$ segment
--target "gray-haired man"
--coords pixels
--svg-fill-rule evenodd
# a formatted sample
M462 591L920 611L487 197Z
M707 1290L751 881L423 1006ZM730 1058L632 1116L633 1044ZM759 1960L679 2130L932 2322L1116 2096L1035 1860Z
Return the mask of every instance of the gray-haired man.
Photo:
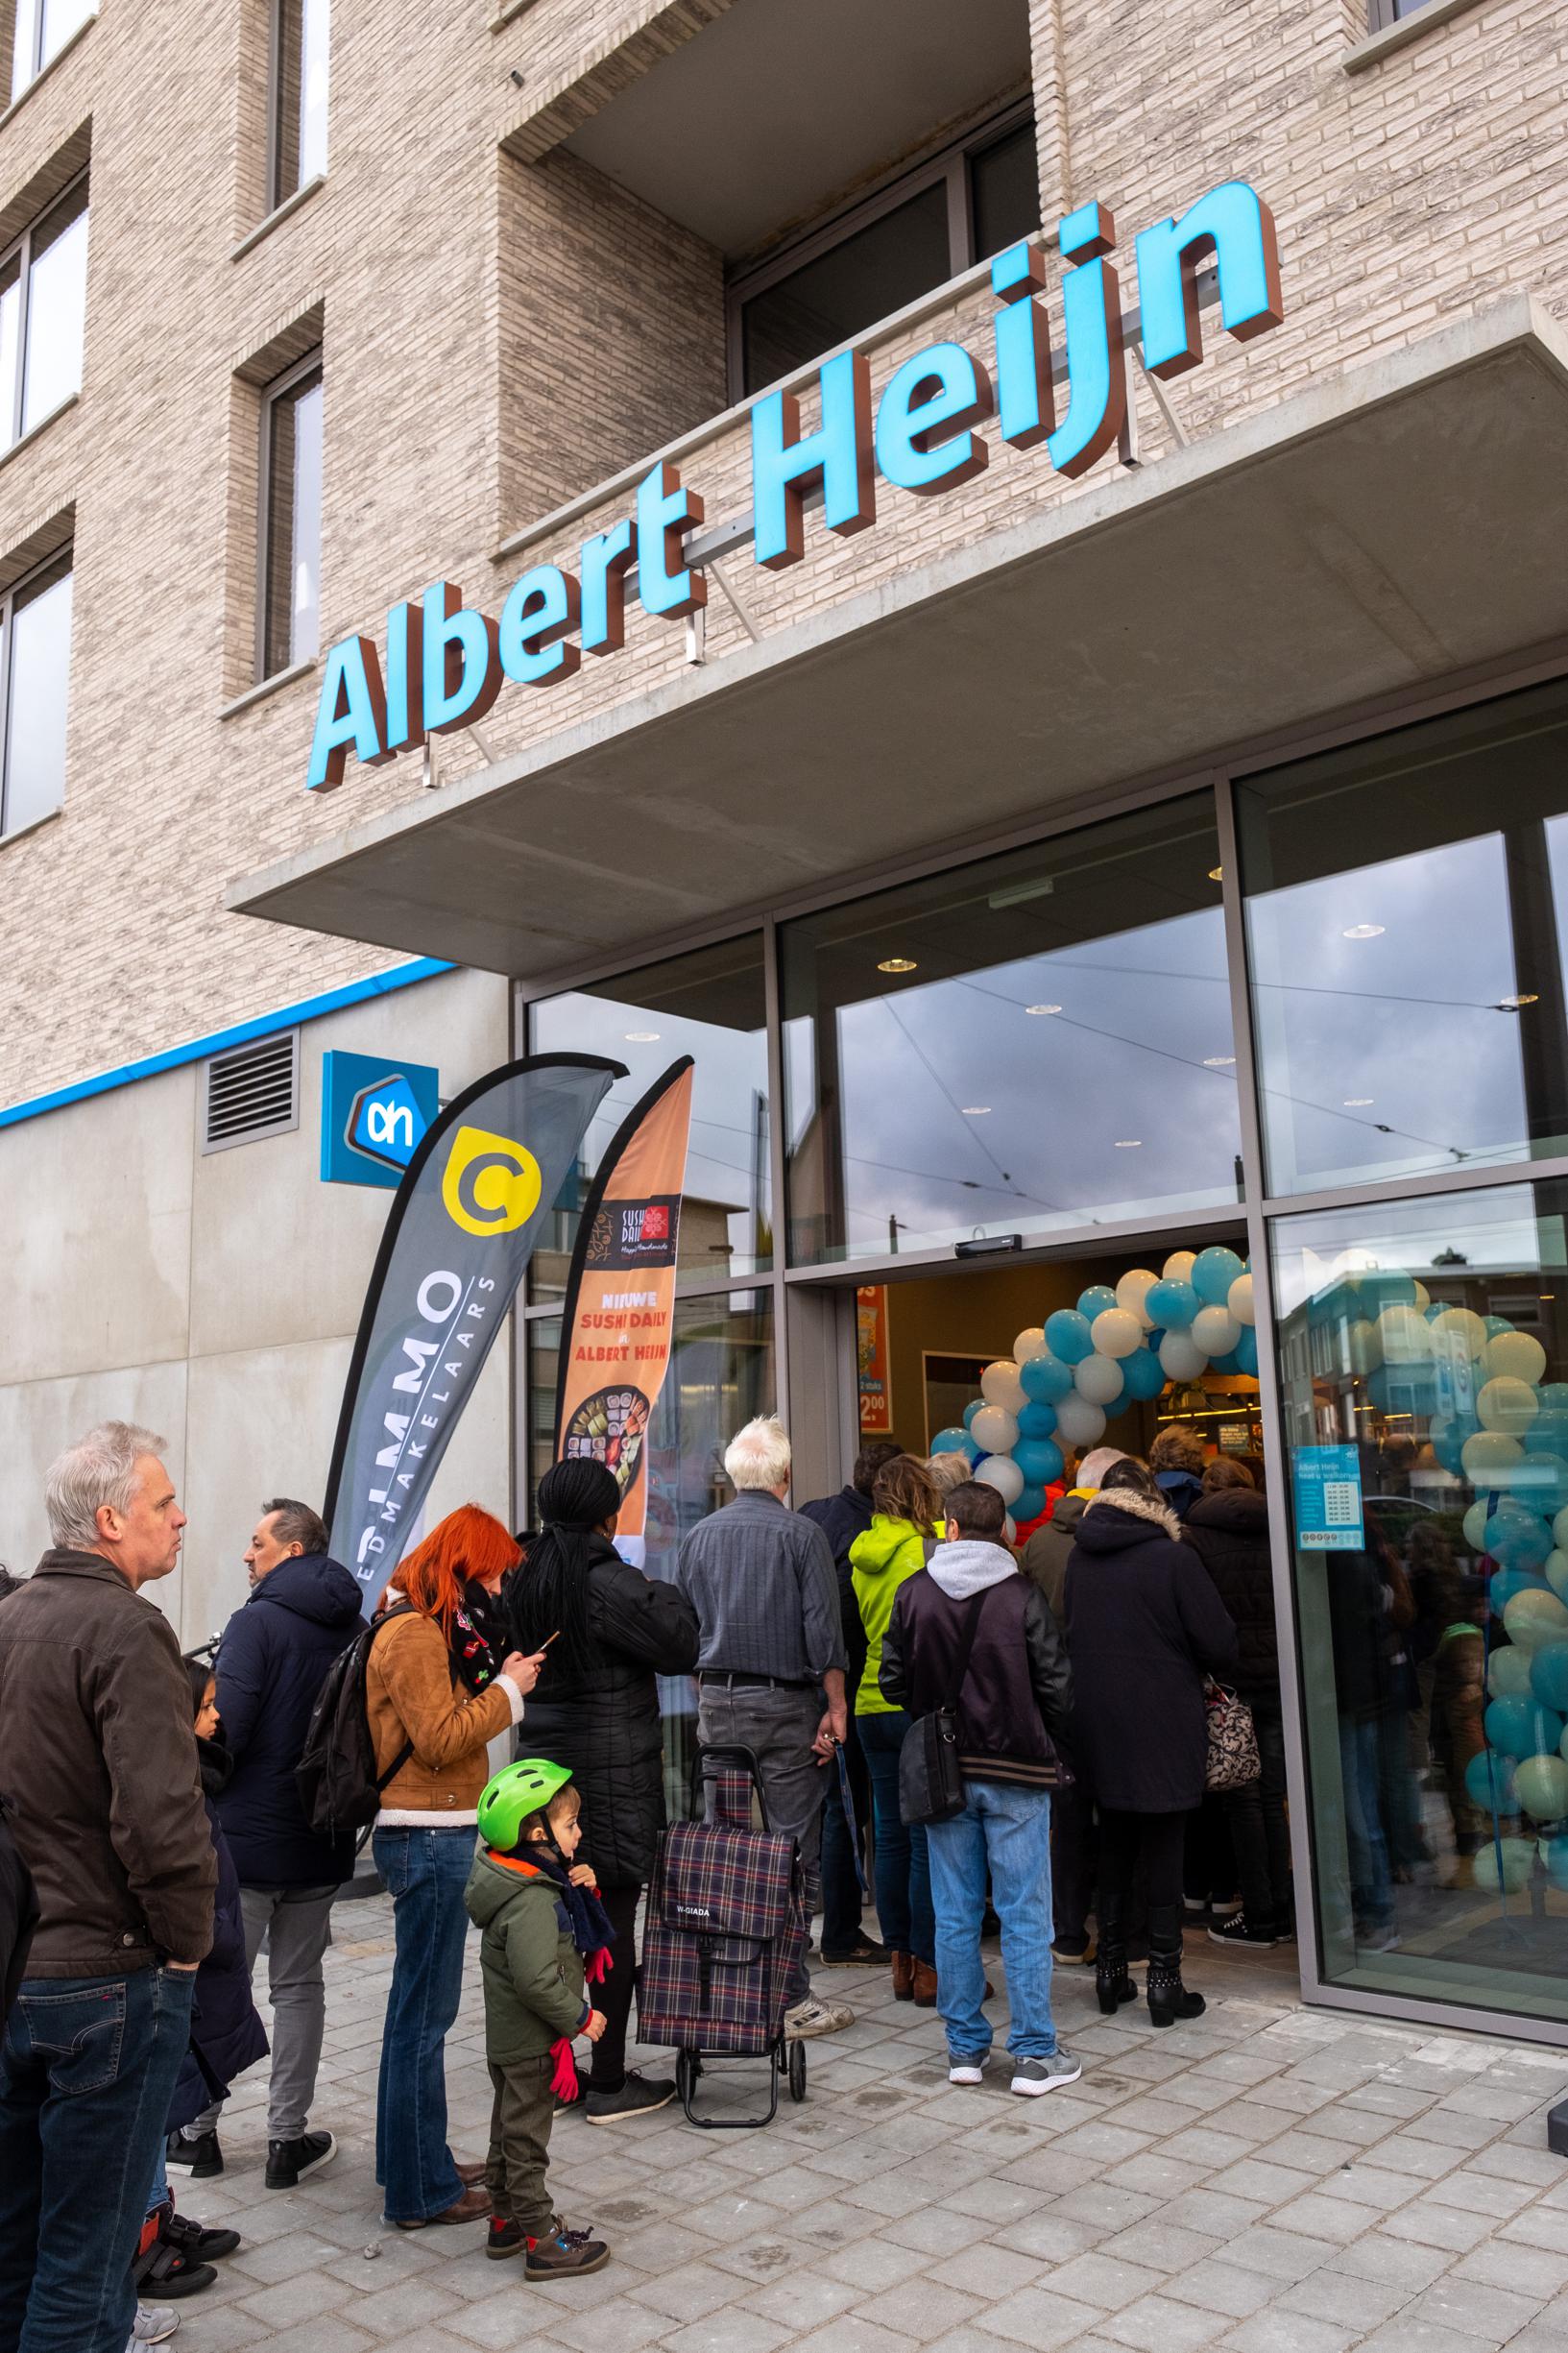
M74 2353L123 2353L136 2310L131 2271L170 2099L189 2040L194 1971L211 1944L216 1861L199 1781L188 1681L172 1627L139 1589L176 1567L184 1520L156 1434L116 1420L98 1426L50 1468L45 1496L54 1547L0 1613L0 1794L35 1884L41 1918L0 2056L0 2353L25 2346L68 2345Z

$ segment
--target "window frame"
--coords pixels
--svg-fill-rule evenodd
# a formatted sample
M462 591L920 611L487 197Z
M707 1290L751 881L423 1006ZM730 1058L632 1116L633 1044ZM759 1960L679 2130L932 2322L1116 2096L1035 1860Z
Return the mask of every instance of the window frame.
M296 655L291 643L288 659L274 670L267 667L268 589L272 548L272 453L274 414L277 402L300 391L307 378L314 376L324 388L324 476L325 473L325 378L324 347L319 343L263 387L260 398L256 520L255 618L253 654L254 683L260 685L287 671L307 656ZM322 542L317 543L317 594L321 584Z
M747 303L933 185L946 184L951 279L972 267L976 261L971 165L977 157L1016 130L1036 122L1037 107L1030 91L989 112L961 134L889 174L869 193L834 208L822 221L756 262L740 267L728 279L725 291L726 354L729 400L733 406L761 396L767 385L749 393L744 386L743 311Z
M265 212L267 216L295 196L319 174L298 172L291 186L282 185L283 85L282 80L284 12L292 0L271 0L269 14L269 43ZM304 19L312 0L298 0L301 19L301 72L304 71ZM303 85L299 93L302 144L303 129ZM330 67L328 62L328 106L330 102ZM328 15L328 60L330 48L330 19Z
M52 64L93 20L97 12L97 0L84 11L80 20L52 49L44 50L50 0L36 0L36 14L26 79L19 84L15 83L17 20L21 0L11 0L11 41L9 75L11 85L5 99L3 111L19 104Z
M1409 23L1420 15L1424 8L1432 4L1432 0L1417 0L1416 6L1401 13L1397 0L1367 0L1367 21L1369 34L1374 36L1391 30L1395 25Z
M57 806L12 830L8 823L7 813L11 795L11 707L14 641L14 619L18 602L30 602L29 594L46 573L57 572L60 578L74 577L74 536L40 559L0 594L0 849L63 811L65 800L65 778L62 774L60 798Z
M9 455L24 438L23 421L28 369L34 249L39 233L84 184L88 184L88 201L83 211L89 222L89 254L90 250L90 160L60 188L24 229L0 253L0 277L14 259L18 265L18 306L15 343L16 360L12 395L10 435L0 454ZM27 437L39 431L79 394L81 368L79 363L79 388L26 429ZM84 327L80 361L84 358Z

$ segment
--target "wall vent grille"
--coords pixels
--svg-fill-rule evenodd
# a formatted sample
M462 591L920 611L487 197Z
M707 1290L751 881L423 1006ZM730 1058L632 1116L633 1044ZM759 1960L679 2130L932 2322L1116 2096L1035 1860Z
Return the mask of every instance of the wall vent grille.
M297 1029L239 1047L211 1058L205 1066L203 1107L203 1152L206 1153L293 1130L299 1126L299 1032Z

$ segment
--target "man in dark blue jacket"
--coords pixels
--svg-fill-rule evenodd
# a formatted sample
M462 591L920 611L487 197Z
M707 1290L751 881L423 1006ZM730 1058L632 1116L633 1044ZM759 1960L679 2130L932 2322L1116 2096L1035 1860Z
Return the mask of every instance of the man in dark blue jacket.
M265 1503L245 1559L253 1590L223 1633L216 1664L218 1711L234 1770L217 1807L240 1883L248 1964L253 1971L265 1936L274 2019L265 2185L287 2189L329 2160L337 2146L330 2132L306 2130L326 2022L323 1963L334 1893L352 1869L352 1839L323 1839L307 1824L294 1782L311 1713L327 1669L361 1623L361 1589L348 1570L327 1556L327 1530L311 1507L288 1498ZM220 2103L168 2137L167 2168L204 2179L224 2171L217 2132Z

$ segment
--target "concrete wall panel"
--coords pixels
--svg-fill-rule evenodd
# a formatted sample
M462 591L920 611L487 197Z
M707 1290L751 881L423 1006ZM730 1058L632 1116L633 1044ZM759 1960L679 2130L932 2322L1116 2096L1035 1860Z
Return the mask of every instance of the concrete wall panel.
M43 1509L43 1477L54 1458L97 1422L112 1418L138 1422L167 1439L165 1461L184 1502L186 1368L183 1360L84 1376L0 1386L0 1462L5 1468L0 1492L0 1559L18 1569L31 1569L51 1541ZM183 1565L171 1577L146 1589L180 1626L185 1573Z

